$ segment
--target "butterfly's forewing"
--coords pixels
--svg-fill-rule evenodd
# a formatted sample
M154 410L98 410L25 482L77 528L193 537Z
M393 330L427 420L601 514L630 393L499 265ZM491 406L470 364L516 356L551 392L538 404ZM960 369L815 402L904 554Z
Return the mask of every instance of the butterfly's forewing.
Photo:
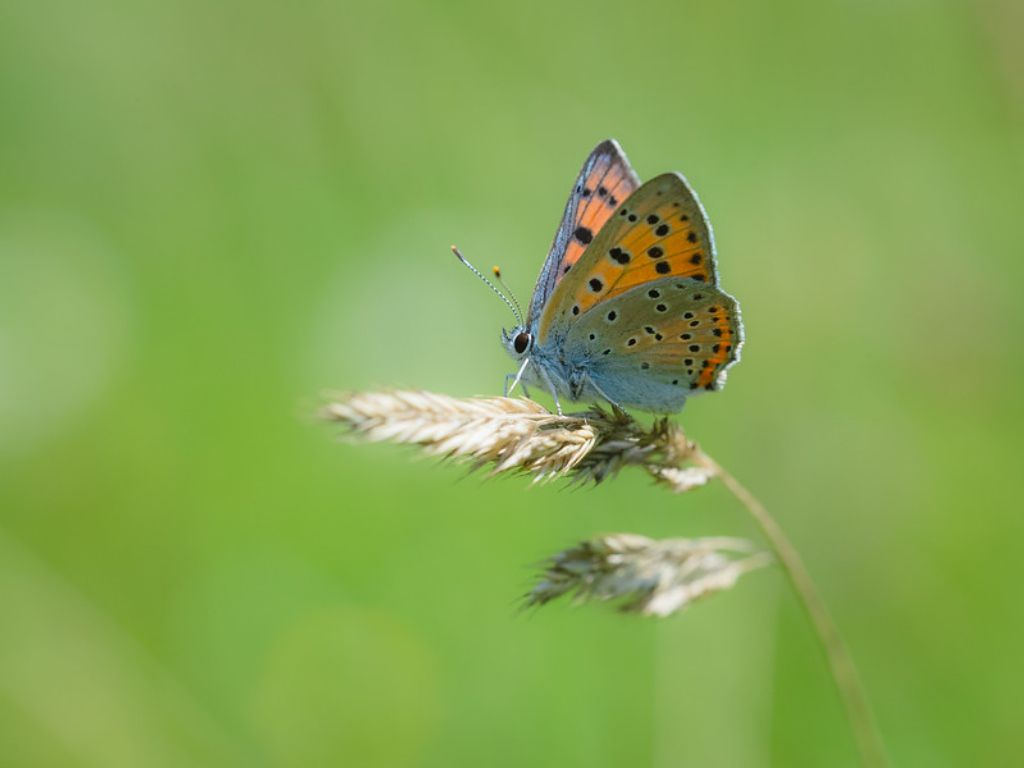
M613 140L605 140L594 149L585 163L572 189L560 224L535 288L530 307L529 316L532 321L540 315L553 291L568 269L574 265L620 204L640 186L639 180L618 144Z
M608 300L636 286L667 277L688 279L697 284L716 285L713 237L705 215L695 195L680 174L667 173L650 180L618 207L575 265L554 291L540 318L538 339L543 344L553 326L563 328L597 304Z

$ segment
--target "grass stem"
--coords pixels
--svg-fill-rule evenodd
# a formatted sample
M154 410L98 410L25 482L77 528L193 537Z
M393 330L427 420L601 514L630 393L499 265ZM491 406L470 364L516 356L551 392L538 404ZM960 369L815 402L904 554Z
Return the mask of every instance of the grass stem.
M883 768L888 765L885 748L854 662L833 618L819 593L801 557L775 519L758 499L730 473L699 448L694 455L694 460L716 475L737 500L744 506L756 522L774 553L810 621L828 662L833 680L842 703L860 756L861 764L867 768Z

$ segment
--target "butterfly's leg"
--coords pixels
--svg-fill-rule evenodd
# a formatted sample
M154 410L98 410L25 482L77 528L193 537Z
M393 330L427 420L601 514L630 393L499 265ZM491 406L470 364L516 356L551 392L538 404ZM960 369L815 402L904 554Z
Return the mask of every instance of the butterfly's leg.
M615 412L622 415L626 415L625 410L614 400L607 395L591 378L589 382L598 393L602 397L610 404Z
M556 409L558 416L564 416L557 393L557 392L552 384L551 389L551 393L553 397L555 403Z
M515 385L513 383L510 387L510 381L512 381L516 378L516 374L512 373L507 373L504 379L504 397L509 397ZM525 397L532 399L528 388L525 382L520 382L519 386Z
M530 358L526 358L515 376L511 386L508 385L508 380L512 375L510 374L506 376L505 385L505 397L509 397L519 383L524 373L527 366L530 362ZM524 394L525 392L525 384L524 386Z
M549 388L555 403L557 414L560 416L564 415L560 403L557 393L557 391L550 377L541 365L537 365L536 368L540 373Z

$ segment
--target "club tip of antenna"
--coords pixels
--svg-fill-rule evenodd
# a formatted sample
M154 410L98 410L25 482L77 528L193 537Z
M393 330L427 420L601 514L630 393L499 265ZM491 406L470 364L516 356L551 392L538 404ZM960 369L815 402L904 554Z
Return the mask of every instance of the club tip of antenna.
M501 270L500 266L496 265L492 267L493 274L499 279L501 279Z

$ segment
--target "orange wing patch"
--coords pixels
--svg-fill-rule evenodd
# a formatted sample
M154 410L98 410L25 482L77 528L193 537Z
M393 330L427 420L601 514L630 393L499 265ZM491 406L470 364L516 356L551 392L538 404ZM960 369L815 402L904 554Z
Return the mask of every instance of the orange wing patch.
M558 271L557 281L577 262L589 244L598 234L620 204L636 190L639 184L631 169L615 155L601 157L586 176L578 180L577 189L580 200L573 219L571 235Z
M712 390L716 384L719 371L736 360L738 356L739 338L739 326L733 309L727 307L719 308L719 312L712 316L712 330L715 340L711 346L711 355L706 358L707 364L703 366L696 386Z
M670 276L708 281L710 259L688 215L669 203L658 208L652 213L644 215L644 223L625 233L620 242L611 247L620 249L614 253L609 248L609 260L618 263L628 254L629 261L624 267L621 277L612 284L607 295L612 297L640 284Z

